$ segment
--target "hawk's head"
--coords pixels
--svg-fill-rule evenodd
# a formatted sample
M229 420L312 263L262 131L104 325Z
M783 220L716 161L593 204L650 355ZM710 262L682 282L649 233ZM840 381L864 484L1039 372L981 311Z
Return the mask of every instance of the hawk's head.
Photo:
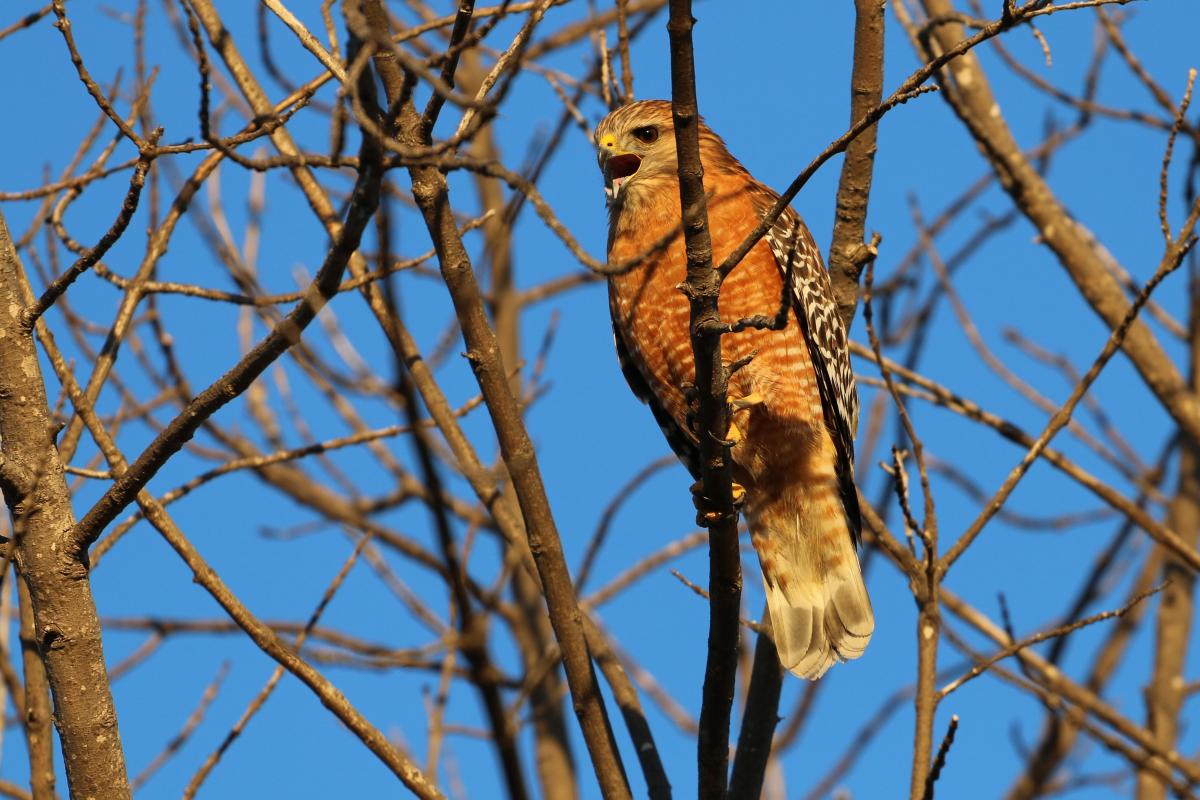
M595 134L599 165L604 175L606 193L611 204L624 201L632 196L643 193L653 185L674 180L677 174L676 154L670 101L652 100L628 104L611 112L597 127Z
M604 175L606 192L614 214L649 200L654 190L670 189L677 198L677 160L671 104L665 100L648 100L629 104L612 111L597 127L595 134L599 165ZM719 172L745 173L744 169L729 153L723 141L701 119L698 130L701 160L706 173Z

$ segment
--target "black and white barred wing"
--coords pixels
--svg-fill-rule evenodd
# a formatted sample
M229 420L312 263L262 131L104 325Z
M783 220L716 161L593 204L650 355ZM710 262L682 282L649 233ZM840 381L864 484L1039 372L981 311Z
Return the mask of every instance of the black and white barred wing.
M791 208L787 208L778 218L765 237L790 289L793 307L804 334L816 375L827 425L831 432L838 455L837 470L842 497L856 542L859 534L860 513L853 476L854 444L859 414L859 401L850 359L847 333L841 321L833 295L830 277L823 264L820 253L804 223ZM778 196L764 188L761 213L767 215Z

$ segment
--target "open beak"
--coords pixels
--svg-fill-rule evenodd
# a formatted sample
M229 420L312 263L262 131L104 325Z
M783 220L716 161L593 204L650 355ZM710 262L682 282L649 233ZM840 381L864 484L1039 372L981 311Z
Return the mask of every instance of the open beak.
M611 202L617 198L624 183L639 170L641 158L630 153L609 156L605 165L606 187Z

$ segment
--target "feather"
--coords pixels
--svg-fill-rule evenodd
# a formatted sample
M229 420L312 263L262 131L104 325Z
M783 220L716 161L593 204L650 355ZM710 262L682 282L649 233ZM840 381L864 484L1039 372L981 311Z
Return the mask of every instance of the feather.
M835 662L857 658L864 652L874 629L873 611L863 581L856 551L847 533L836 486L799 487L762 506L749 508L752 538L760 559L773 636L782 666L800 677L813 680L822 676Z

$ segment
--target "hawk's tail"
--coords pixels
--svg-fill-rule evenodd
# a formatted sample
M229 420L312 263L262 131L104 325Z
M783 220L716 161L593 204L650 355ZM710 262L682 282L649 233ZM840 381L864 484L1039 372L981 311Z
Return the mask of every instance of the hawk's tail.
M857 553L847 526L846 513L835 483L789 487L782 495L761 500L748 510L753 542L760 559L774 639L782 665L798 676L815 681L836 661L857 658L864 652L874 628L873 612L861 574Z

